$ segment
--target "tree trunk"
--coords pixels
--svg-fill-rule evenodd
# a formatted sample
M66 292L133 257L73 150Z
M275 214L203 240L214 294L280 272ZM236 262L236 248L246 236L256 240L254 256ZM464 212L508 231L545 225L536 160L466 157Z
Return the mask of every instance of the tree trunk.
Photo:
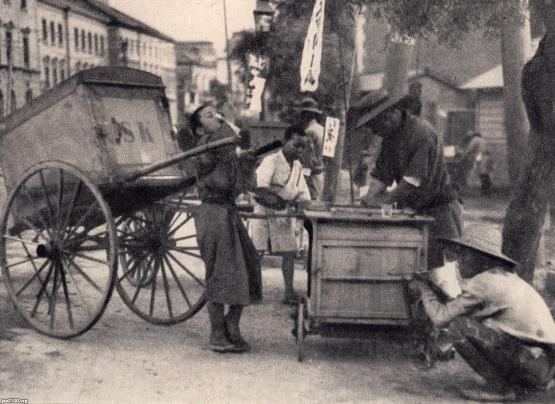
M341 91L338 92L339 99L337 101L340 111L340 116L341 126L335 152L335 157L332 159L325 159L324 184L322 199L333 203L337 203L337 193L340 186L341 169L343 164L343 156L345 147L345 143L347 120L346 118L351 95L351 91L356 65L356 45L352 48L347 48L345 39L340 33L336 36L339 43L338 49L340 53L341 73ZM347 34L354 38L356 30L353 28L345 30ZM354 26L356 26L362 15L356 13ZM351 187L351 198L355 197L353 196Z
M553 184L555 180L555 143L552 141L539 143L533 152L534 158L527 168L520 184L516 189L512 200L507 211L503 231L503 253L520 263L517 272L521 278L531 283L533 279L537 253L543 225L550 196L549 190L553 189Z
M555 180L555 117L553 113L553 107L555 103L555 27L551 26L548 30L540 45L536 54L523 70L522 91L527 113L532 130L530 139L532 154L531 162L527 166L525 173L516 189L506 214L503 232L503 252L510 257L521 264L517 271L522 278L529 282L533 280L536 257L543 223Z
M522 68L529 58L530 46L530 33L529 14L527 11L523 23L519 24L514 18L506 18L502 28L501 47L504 87L503 91L504 103L504 117L507 148L507 159L510 183L515 185L522 173L524 162L523 157L528 155L526 149L529 127L525 109L522 101L520 85ZM516 3L521 3L527 0L509 0Z
M414 46L392 34L386 37L387 45L384 78L383 83L383 87L387 92L390 97L403 96L408 93L408 68L413 47Z

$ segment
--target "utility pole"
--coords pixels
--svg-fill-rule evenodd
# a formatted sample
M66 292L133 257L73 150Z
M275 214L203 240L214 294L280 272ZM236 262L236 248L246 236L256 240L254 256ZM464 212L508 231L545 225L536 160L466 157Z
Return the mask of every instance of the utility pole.
M226 4L226 0L222 0L223 4L224 19L225 41L226 64L227 68L227 74L228 86L230 92L232 89L232 79L230 59L230 54L228 34L227 17Z

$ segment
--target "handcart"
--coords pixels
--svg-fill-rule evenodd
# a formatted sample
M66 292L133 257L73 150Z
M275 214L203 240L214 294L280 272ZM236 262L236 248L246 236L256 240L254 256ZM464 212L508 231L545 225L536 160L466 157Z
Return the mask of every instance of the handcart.
M181 163L188 158L218 147L238 144L239 138L231 131L225 139L181 153L172 131L168 105L161 78L143 71L120 67L99 67L78 73L0 121L0 162L9 196L2 212L0 262L4 281L11 299L17 309L33 328L46 335L61 338L75 337L89 330L103 314L115 287L126 305L136 314L152 323L170 325L188 319L200 310L205 303L204 266L198 250L192 213L180 205L194 180Z
M369 209L352 206L334 206L324 209L304 210L303 217L310 236L310 248L308 260L308 285L307 296L301 298L296 310L293 334L296 338L297 358L301 362L304 358L303 342L307 335L316 334L327 336L364 335L363 329L373 331L388 328L385 334L401 330L396 334L417 335L413 331L419 330L421 326L418 310L411 304L408 294L408 281L418 274L427 271L428 227L432 219L415 215L411 212L393 209L391 216L383 215L379 209Z

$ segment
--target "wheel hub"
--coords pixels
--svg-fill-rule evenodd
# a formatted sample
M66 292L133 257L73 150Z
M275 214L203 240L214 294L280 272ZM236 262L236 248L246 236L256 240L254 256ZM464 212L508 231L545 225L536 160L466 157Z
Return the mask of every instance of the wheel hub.
M52 260L55 260L60 258L62 253L60 249L57 245L50 242L46 244L41 244L37 246L36 251L36 255L41 258L48 258Z

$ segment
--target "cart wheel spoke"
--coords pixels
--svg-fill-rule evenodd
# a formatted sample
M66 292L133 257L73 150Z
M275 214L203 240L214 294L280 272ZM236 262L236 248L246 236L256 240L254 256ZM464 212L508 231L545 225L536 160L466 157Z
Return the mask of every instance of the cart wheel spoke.
M163 259L159 259L162 276L164 289L165 289L166 302L167 304L168 312L170 319L173 319L173 314L172 310L171 299L168 280Z
M165 255L163 258L171 273L173 278L189 308L193 307L192 306L191 302L186 293L173 268L170 261L169 260Z
M160 266L160 262L158 258L155 258L154 263L154 267L153 271L154 273L153 278L154 280L150 283L151 287L151 293L149 311L149 315L152 317L154 313L154 308L156 289L156 276L158 273Z
M34 317L36 314L44 293L47 287L54 265L51 261L49 267L46 277L45 281L41 282L41 287L37 295L36 296L35 304L31 312L31 317Z
M143 273L142 274L134 293L133 297L131 300L133 304L136 302L139 295L140 291L144 289L143 286L145 283L147 279L149 272L151 269L154 257L150 256L148 260L145 268Z
M36 279L38 279L39 284L43 285L43 281L44 282L40 276L40 274L48 264L49 262L50 261L45 261L42 266L38 269L32 277L28 279L24 285L14 294L18 296L25 291L30 284Z
M189 251L192 251L190 250L197 251L198 251L198 248L194 249L184 248L175 247L170 249L173 251L178 252L182 254L190 256L198 259L202 259L203 258L199 255L201 254L195 254Z
M39 170L39 174L43 193L43 197L46 202L48 209L49 216L50 218L54 218L54 211L49 197L48 194L46 183L43 172L43 170Z
M36 216L40 222L43 227L44 230L48 233L49 237L53 238L50 228L51 228L47 223L47 221L41 211L41 209L37 204L35 200L32 196L29 191L24 184L21 189L23 194L33 207L34 208L34 212Z
M193 274L193 272L191 271L177 259L174 255L169 252L168 251L168 256L182 269L201 286L205 288L205 285L203 281Z
M168 232L168 237L172 236L174 234L179 230L192 219L192 215L191 215L187 213L186 216L186 217L181 223L173 228L172 227L169 233Z
M70 329L74 330L74 324L72 311L71 306L71 301L69 293L68 288L65 271L63 264L62 262L60 265L60 269L61 279L64 296L64 300L65 300L68 319L69 325L70 325Z
M54 265L54 280L52 286L52 295L50 299L50 305L49 309L50 317L50 329L54 329L56 310L57 290L58 286L59 264L57 261Z
M73 258L68 256L67 258L70 266L74 268L78 274L79 274L96 290L100 293L103 293L103 289L96 283L92 279L80 266L75 263Z

